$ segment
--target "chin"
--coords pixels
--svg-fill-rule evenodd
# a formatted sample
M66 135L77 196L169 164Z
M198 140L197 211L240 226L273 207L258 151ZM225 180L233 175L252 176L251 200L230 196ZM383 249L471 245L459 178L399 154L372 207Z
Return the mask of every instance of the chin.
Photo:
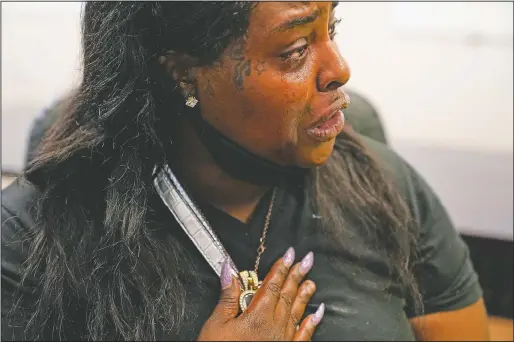
M335 145L335 139L330 141L322 143L317 146L313 147L312 146L305 148L299 148L298 151L296 161L297 166L304 168L313 168L321 166L325 164L333 153L334 143Z

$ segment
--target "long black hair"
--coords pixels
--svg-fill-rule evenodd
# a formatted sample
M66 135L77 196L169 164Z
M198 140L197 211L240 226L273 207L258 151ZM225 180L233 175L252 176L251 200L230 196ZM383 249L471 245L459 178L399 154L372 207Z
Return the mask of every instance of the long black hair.
M245 34L254 2L86 2L83 14L83 69L82 82L74 94L70 105L44 139L37 156L25 172L25 177L39 188L40 195L34 204L37 227L30 237L31 245L24 276L36 274L40 277L40 296L31 309L27 331L34 338L69 338L81 330L87 339L156 340L162 332L177 330L185 316L185 283L191 280L194 273L179 243L159 229L160 223L152 221L152 199L154 195L151 180L152 166L167 159L166 150L173 139L172 130L177 114L184 110L184 99L178 91L169 93L163 101L162 74L157 59L170 50L195 57L200 64L208 65L215 62L230 42ZM407 208L400 195L356 136L346 132L338 141L335 152L326 165L312 171L309 177L315 207L322 217L321 227L326 233L328 250L333 251L335 259L349 256L358 261L360 253L374 247L385 256L394 279L415 294L417 290L411 270L410 258L415 241L415 231ZM368 238L359 246L348 243L346 227L350 216L367 229ZM69 303L78 303L85 309L86 327L75 327L67 313L78 309ZM49 321L58 323L52 326L44 325Z

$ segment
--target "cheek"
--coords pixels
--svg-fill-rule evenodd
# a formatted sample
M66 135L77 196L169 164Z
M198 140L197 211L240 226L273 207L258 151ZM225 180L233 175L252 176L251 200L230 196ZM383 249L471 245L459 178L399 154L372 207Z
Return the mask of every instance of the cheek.
M244 79L241 90L235 85L233 72L229 71L218 75L209 80L205 79L199 82L202 116L225 135L251 151L277 161L287 159L291 151L297 149L299 142L299 132L302 128L305 117L309 117L309 109L315 89L315 74L308 72L312 68L307 64L292 74L267 67L264 71L256 69L257 63L253 60L250 75Z
M263 120L265 124L269 125L273 124L280 128L283 134L291 135L295 133L309 109L314 89L314 82L313 78L308 71L308 65L300 70L293 73L280 72L273 69L259 75L252 75L247 79L248 85L244 95L248 99L247 103L251 104L255 109L250 111L257 116L255 120Z

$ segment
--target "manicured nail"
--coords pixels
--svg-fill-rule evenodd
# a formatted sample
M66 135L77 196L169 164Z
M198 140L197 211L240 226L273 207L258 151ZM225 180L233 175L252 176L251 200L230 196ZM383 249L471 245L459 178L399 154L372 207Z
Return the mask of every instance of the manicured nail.
M309 252L303 259L301 262L300 267L300 269L299 269L302 274L307 274L311 269L313 265L314 257L312 252Z
M224 262L222 268L220 277L221 285L222 290L229 289L232 285L232 281L233 277L229 259L227 258Z
M295 257L295 252L293 247L290 247L286 252L283 257L283 261L286 266L289 267L294 263Z
M312 322L314 325L318 325L322 319L324 315L325 309L325 304L323 303L321 303L314 315L312 317Z

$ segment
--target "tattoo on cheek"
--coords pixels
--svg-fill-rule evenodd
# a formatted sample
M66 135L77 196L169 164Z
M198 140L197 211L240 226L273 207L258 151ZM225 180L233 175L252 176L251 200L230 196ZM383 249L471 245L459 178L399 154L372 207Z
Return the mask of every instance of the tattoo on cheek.
M233 60L237 61L234 70L234 83L237 90L243 90L243 84L246 77L250 76L251 72L251 59L246 60L244 57L245 41L245 37L242 37L234 44L229 53L229 57Z
M243 90L243 83L245 78L251 75L251 60L244 60L244 59L236 63L236 65L234 71L234 81L235 85L238 90Z
M243 60L244 58L244 48L245 46L244 41L244 37L237 41L231 49L229 55L231 59L236 60Z
M257 75L261 75L262 73L266 71L266 62L261 60L262 61L258 61L255 70L256 68Z

